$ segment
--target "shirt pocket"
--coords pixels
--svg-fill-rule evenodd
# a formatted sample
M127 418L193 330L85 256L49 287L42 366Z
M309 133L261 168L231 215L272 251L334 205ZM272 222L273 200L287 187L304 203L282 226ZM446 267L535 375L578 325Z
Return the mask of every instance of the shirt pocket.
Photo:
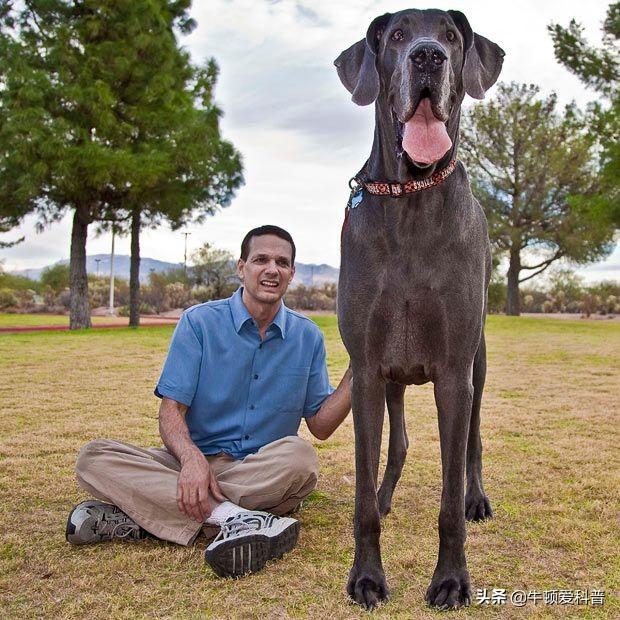
M290 367L282 371L278 375L278 397L275 407L275 411L279 413L302 413L306 398L310 366L306 367Z

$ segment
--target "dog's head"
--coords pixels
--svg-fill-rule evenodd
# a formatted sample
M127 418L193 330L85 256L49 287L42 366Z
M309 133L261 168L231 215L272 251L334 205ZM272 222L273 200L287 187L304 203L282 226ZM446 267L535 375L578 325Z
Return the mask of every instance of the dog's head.
M455 138L447 128L448 121L457 115L465 93L478 99L494 84L501 70L504 52L498 45L473 32L465 15L458 11L433 10L407 10L392 14L387 13L373 20L367 31L366 37L341 53L335 62L340 79L358 105L367 105L378 99L384 113L392 116L396 149L406 153L410 161L418 168L430 168L449 151Z

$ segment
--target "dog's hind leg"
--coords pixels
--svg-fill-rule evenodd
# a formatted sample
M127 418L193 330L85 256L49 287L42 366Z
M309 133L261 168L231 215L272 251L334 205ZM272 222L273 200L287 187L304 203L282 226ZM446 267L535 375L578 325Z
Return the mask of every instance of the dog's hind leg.
M480 416L481 402L486 373L486 346L483 332L478 350L475 357L473 369L473 386L474 390L471 416L468 437L466 464L467 478L467 489L465 497L465 514L468 521L479 521L493 517L492 509L489 500L484 491L482 476L482 444L480 434Z
M382 518L390 512L393 493L402 471L408 448L408 439L406 434L404 414L404 394L406 386L394 383L388 383L386 387L386 398L389 417L390 429L387 466L378 494L379 513Z
M352 599L366 609L372 609L389 598L389 594L382 565L379 542L381 529L377 497L377 481L385 403L385 382L368 368L357 368L354 362L353 367L352 400L355 436L356 486L354 527L355 541L355 553L353 565L349 574L347 592Z

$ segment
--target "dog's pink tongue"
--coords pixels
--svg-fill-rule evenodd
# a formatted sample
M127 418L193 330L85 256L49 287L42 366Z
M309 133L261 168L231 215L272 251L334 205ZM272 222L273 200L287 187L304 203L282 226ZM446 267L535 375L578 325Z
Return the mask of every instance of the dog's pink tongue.
M404 126L402 145L404 149L413 161L426 164L434 163L443 157L453 144L447 132L445 124L434 116L429 98L423 98L420 103L414 115Z

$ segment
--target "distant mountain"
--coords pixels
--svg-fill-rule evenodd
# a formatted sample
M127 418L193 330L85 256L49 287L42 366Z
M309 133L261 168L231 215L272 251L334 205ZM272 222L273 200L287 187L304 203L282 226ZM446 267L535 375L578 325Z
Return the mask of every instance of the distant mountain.
M327 283L337 283L339 269L325 264L312 264L296 263L296 273L293 285L303 284L307 286L321 286ZM146 258L141 258L140 273L140 281L146 284L151 271L158 273L171 269L179 269L183 264L166 262L144 257ZM87 257L86 266L88 274L108 275L110 271L110 254L99 254ZM114 260L115 276L124 279L129 280L130 262L130 255L116 255ZM35 280L39 280L43 271L54 265L49 265L41 268L16 271L12 274L28 277ZM69 264L68 258L53 264Z
M293 285L303 284L306 286L321 286L328 283L337 283L338 280L339 270L336 268L326 264L305 264L297 262L296 265L296 273L293 281Z
M175 263L170 263L149 258L141 258L140 273L140 282L147 282L151 270L158 272L165 271L169 269L182 267L182 265ZM99 255L87 256L86 265L87 272L90 274L109 275L110 271L110 254L97 254ZM114 265L115 277L129 280L130 264L130 256L126 255L116 255L114 258ZM54 265L50 265L37 269L31 269L12 272L16 275L20 275L28 277L32 279L39 280L43 271L47 268ZM63 259L53 264L69 264L69 259Z

